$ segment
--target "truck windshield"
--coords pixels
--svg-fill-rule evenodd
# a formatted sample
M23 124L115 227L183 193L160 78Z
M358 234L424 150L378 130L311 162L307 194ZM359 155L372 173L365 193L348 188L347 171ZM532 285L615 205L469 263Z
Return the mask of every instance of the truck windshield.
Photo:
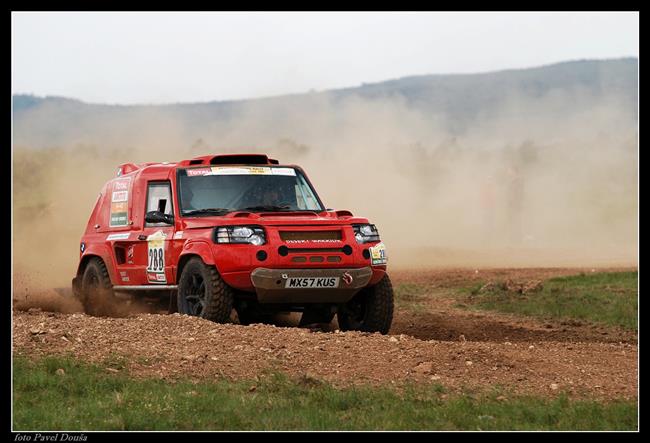
M192 216L217 215L239 210L264 212L287 211L322 211L323 209L315 194L301 172L293 168L281 167L262 167L244 166L230 167L214 166L178 170L178 180L181 215Z

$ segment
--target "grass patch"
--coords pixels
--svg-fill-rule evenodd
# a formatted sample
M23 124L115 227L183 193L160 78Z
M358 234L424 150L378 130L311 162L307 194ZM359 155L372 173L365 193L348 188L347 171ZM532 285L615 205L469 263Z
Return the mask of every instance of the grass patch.
M396 306L416 312L420 312L424 310L423 302L428 289L425 285L421 285L410 283L401 283L394 286L394 297Z
M572 319L620 327L638 331L638 272L625 272L596 273L554 278L544 281L542 291L522 294L504 289L498 285L488 290L481 290L482 285L476 285L463 291L466 296L463 300L475 308L527 315L541 318Z
M74 359L51 357L32 362L24 357L14 357L13 425L15 430L303 430L637 430L637 405L635 401L618 401L603 403L592 401L573 401L566 398L520 397L497 399L497 393L478 395L445 395L442 386L412 386L401 391L385 388L354 388L339 390L326 383L312 380L291 380L276 373L259 382L233 382L221 379L210 382L193 383L188 380L171 383L153 379L133 379L124 374L108 374L103 368L81 363ZM65 370L65 375L57 375L58 368Z

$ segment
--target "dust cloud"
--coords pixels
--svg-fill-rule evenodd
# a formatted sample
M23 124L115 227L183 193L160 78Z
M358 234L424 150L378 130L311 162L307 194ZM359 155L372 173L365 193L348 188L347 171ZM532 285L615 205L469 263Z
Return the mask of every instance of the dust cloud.
M399 98L372 99L356 97L342 99L325 94L314 94L298 105L286 100L264 100L242 105L229 115L198 128L158 108L142 108L135 120L124 121L115 116L89 124L69 139L45 149L13 146L13 247L15 292L68 287L77 267L79 241L103 183L115 176L117 165L126 162L174 161L209 153L260 152L304 168L328 208L347 209L376 223L388 248L389 266L398 268L468 266L595 266L636 265L638 252L638 129L635 114L612 98L602 98L578 113L562 113L563 96L551 95L534 99L512 99L488 115L480 115L465 131L450 131L447 117L418 110Z

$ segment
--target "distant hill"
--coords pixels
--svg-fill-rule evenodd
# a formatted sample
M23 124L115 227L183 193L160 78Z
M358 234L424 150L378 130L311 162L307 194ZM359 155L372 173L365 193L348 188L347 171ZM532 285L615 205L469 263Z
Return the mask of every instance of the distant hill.
M539 113L541 108L559 118L569 118L595 106L605 106L609 103L626 111L632 125L638 120L638 58L571 61L533 68L473 74L426 75L409 77L335 90L247 100L159 105L115 105L93 104L62 97L37 97L29 95L13 95L14 146L43 147L74 143L128 143L134 140L143 140L143 127L162 126L177 125L177 138L188 143L198 139L212 140L220 137L227 125L252 115L272 126L276 120L284 128L291 128L292 122L283 121L283 115L301 116L320 110L324 113L335 114L339 106L356 101L379 104L387 100L426 117L441 117L449 134L464 134L476 124L491 119L497 110L520 113L532 108ZM551 107L540 107L548 101Z

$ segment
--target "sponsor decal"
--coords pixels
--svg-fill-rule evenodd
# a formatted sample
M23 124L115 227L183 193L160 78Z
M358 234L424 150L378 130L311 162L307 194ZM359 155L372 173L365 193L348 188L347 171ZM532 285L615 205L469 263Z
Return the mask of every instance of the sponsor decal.
M82 254L84 252L86 248L86 244L83 242L81 242L80 245L80 250Z
M113 186L114 191L120 191L120 190L124 191L128 190L128 186L130 182L130 179L123 179L121 180L115 180L114 183L114 188Z
M116 240L125 240L129 238L130 234L130 233L126 232L128 233L122 233L112 234L108 235L106 239L107 241Z
M353 281L353 277L352 276L349 272L345 272L342 276L342 280L343 280L345 284L349 286Z
M197 176L210 175L211 173L212 172L210 168L196 168L192 169L187 169L187 176Z
M173 238L174 239L182 239L183 237L183 231L178 231L174 233Z
M291 168L271 168L273 176L274 175L293 176L297 176L296 175L295 169Z
M112 202L127 202L128 200L128 191L114 191L112 194Z
M371 265L382 265L387 264L387 257L386 250L385 246L383 242L381 242L369 248L370 253L371 257Z
M124 212L128 211L128 206L127 202L112 202L111 207L115 212Z
M161 229L153 234L147 237L148 249L148 255L147 278L150 283L166 283L165 268L165 240L167 236Z
M313 243L329 243L334 242L339 243L343 240L333 239L314 239L310 240L304 239L292 239L290 240L286 240L285 242L289 244Z
M261 167L254 167L211 167L211 175L274 175L295 176L297 172L292 168L283 168Z
M130 177L129 178L115 179L112 183L111 205L109 227L113 227L128 226L128 206Z
M126 271L120 271L120 274L122 281L129 282L130 280Z
M264 167L212 167L212 174L215 175L271 175L270 168Z

